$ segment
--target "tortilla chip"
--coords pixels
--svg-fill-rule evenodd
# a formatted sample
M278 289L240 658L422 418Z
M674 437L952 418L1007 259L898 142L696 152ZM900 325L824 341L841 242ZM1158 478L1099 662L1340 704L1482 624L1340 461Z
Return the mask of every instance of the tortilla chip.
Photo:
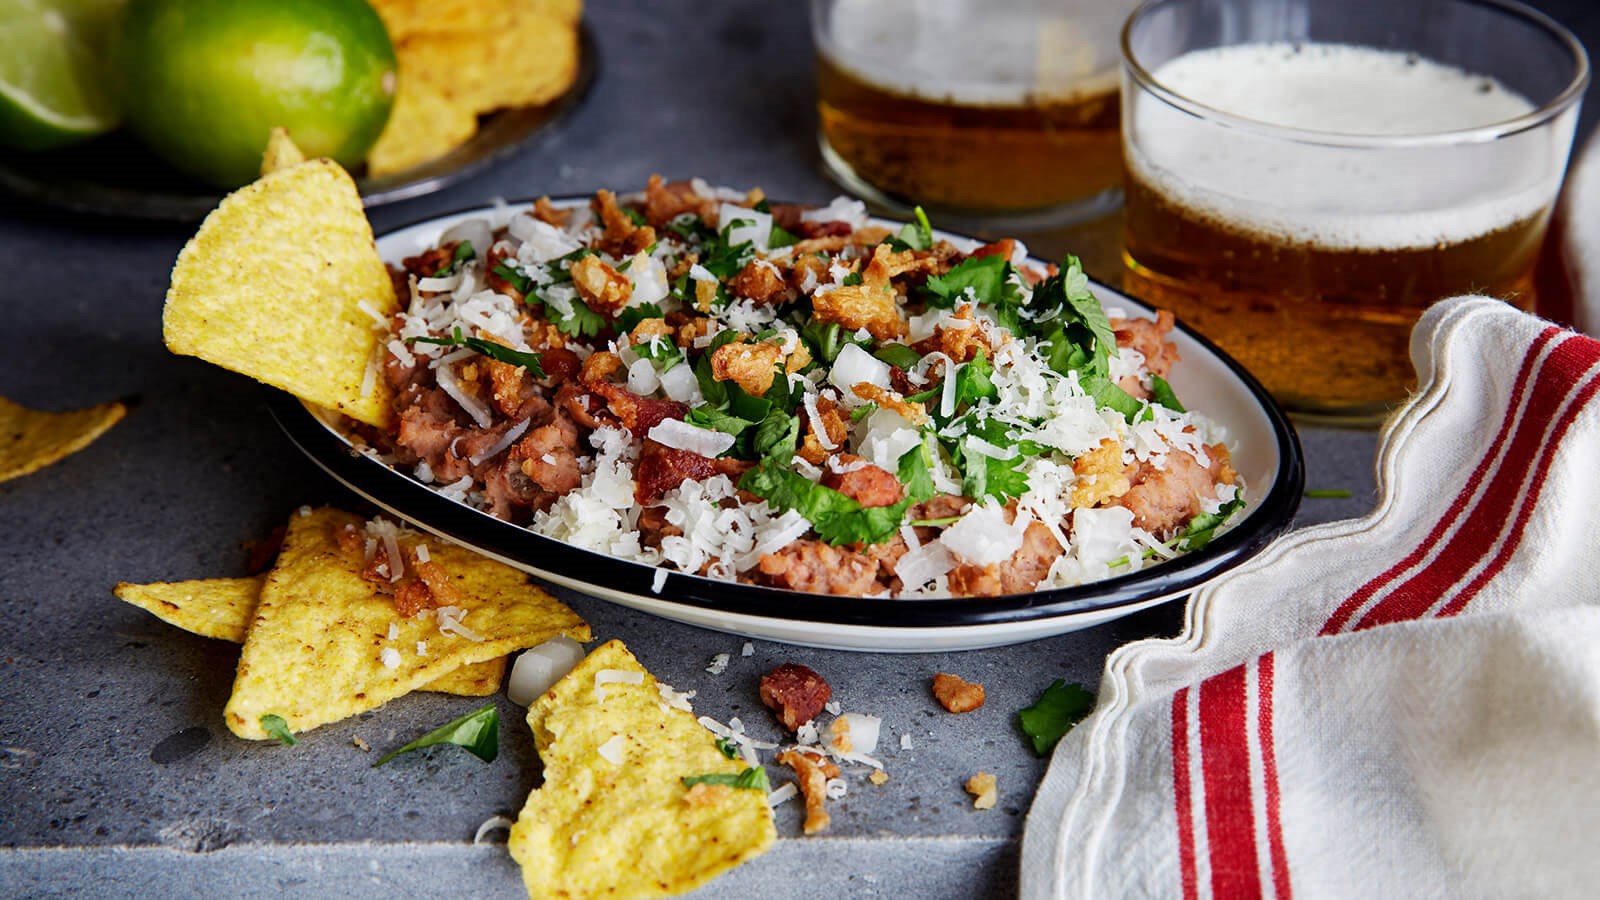
M84 448L124 417L127 408L121 403L115 402L80 410L56 413L29 409L0 397L0 482L35 472Z
M372 232L353 181L335 162L318 159L272 172L226 197L181 252L174 267L163 316L164 337L171 352L200 357L366 423L383 426L393 413L388 387L378 370L380 343L387 332L375 317L386 319L399 309L390 277L375 248Z
M266 575L237 578L221 578L147 584L118 583L112 591L116 596L183 630L206 637L243 644L252 621ZM499 692L507 665L506 656L484 662L462 666L429 682L421 690L465 696L486 696Z
M575 28L581 18L582 0L373 0L372 5L383 21L392 41L397 44L418 33L452 33L484 36L514 27L519 21L531 18L551 19Z
M443 88L413 73L414 66L407 62L407 51L403 45L396 48L400 71L396 96L388 122L366 159L368 175L381 176L406 170L442 156L471 139L477 129L477 114L470 108L452 101Z
M521 866L529 896L585 897L598 896L659 897L691 891L739 864L764 852L776 838L765 790L720 787L691 796L682 779L708 773L735 774L745 769L744 762L726 759L692 713L665 705L653 678L618 640L597 649L530 707L528 718L544 766L544 784L532 792L511 832L508 849ZM609 683L597 690L596 675L606 669L643 674L643 684ZM620 764L611 763L599 750L620 735L623 740L608 744L608 752L623 757Z
M292 731L300 732L368 710L419 688L462 666L493 660L564 633L578 641L589 641L589 629L583 620L515 569L440 540L429 543L430 559L448 573L461 597L457 605L466 611L461 624L483 640L440 632L436 615L400 618L391 598L360 577L365 561L359 549L341 550L335 531L345 525L362 526L361 517L324 507L292 516L276 566L267 576L253 623L244 643L231 698L223 712L227 726L241 738L268 739L259 721L267 713L283 717ZM393 649L392 668L383 662L385 649ZM412 537L401 544L408 551L417 542ZM426 654L415 652L418 641L426 643ZM387 637L393 624L397 638Z
M407 39L397 50L403 79L420 77L442 88L451 101L479 114L502 108L539 105L556 99L571 85L577 76L579 44L575 26L549 17L527 17L518 20L512 27L482 35L452 33L420 34Z
M271 129L268 143L263 156L260 174L265 175L278 170L298 165L306 160L305 155L293 141L286 128L276 126Z
M112 590L118 598L153 614L158 618L183 630L202 636L237 643L244 643L266 576L219 578L166 583L139 584L119 583Z

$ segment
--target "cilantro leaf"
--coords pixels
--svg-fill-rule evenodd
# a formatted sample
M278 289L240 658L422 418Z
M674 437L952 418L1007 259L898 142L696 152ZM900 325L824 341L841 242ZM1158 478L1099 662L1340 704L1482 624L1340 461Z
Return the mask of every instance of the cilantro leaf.
M532 279L522 272L501 261L491 271L503 280L510 284L516 291L526 297L530 292L532 285Z
M582 300L574 298L571 300L572 314L565 316L558 315L553 318L558 329L564 334L571 336L595 337L605 326L607 319L590 309ZM553 312L547 303L546 308L547 312Z
M1095 696L1078 683L1069 685L1062 679L1056 679L1041 695L1035 704L1019 711L1018 718L1021 729L1031 742L1034 752L1039 756L1045 756L1067 732L1092 710L1095 702Z
M909 370L918 364L922 359L922 355L908 345L886 341L873 352L873 356L883 362L904 370Z
M873 402L868 402L850 411L849 416L852 423L857 423L876 412L879 408L877 404Z
M454 744L462 747L485 762L493 762L498 754L498 736L499 720L497 708L492 703L450 722L387 754L374 763L373 767L381 766L397 756L412 751L441 744Z
M932 249L933 241L931 225L923 207L914 207L915 223L905 223L890 241L891 247L896 250L913 250L926 251Z
M1150 374L1152 400L1166 408L1181 413L1186 411L1168 382L1159 375Z
M775 408L768 415L757 427L753 443L754 454L763 459L770 459L786 466L794 455L798 444L800 428L799 417Z
M682 781L686 788L699 784L723 785L735 788L767 791L770 785L763 766L757 766L744 769L738 773L710 773L683 777Z
M457 271L464 262L474 259L476 254L472 243L468 240L462 240L457 243L451 261L442 266L434 272L433 277L445 277Z
M956 374L956 403L958 407L963 403L974 403L982 399L998 399L999 393L991 378L993 368L983 351L979 351L973 359L959 367Z
M407 344L426 343L444 346L459 346L469 348L483 355L508 364L526 368L533 378L543 378L545 374L541 366L542 355L538 353L519 351L494 342L474 337L465 337L459 325L454 328L451 338L418 337L405 339Z
M776 224L772 223L768 245L768 249L778 249L794 245L799 242L799 237Z
M827 364L833 363L845 345L852 343L865 347L870 346L870 341L856 338L855 333L844 329L836 322L823 322L813 319L800 330L801 339L807 344L813 358Z
M756 425L756 421L739 417L708 403L696 407L689 412L685 419L687 423L706 429L739 436L747 429Z
M739 750L737 745L732 739L724 737L718 737L715 742L718 750L728 759L732 760L738 758L739 754Z
M925 439L919 446L909 450L898 459L896 476L905 488L907 505L920 503L935 496L938 492L931 478L931 451Z
M840 283L843 286L854 286L861 285L864 280L861 272L851 272L842 279Z
M1202 513L1193 518L1178 539L1178 544L1181 549L1192 551L1202 549L1214 538L1217 529L1236 513L1244 507L1245 502L1242 496L1236 496L1213 513Z
M946 308L954 306L955 302L965 298L968 290L972 290L971 299L978 303L993 306L1000 301L1002 290L1009 267L1008 261L1000 256L986 256L966 259L952 268L945 275L928 277L926 289L937 299L934 304Z
M795 509L809 521L820 538L830 544L878 544L890 539L903 523L906 511L912 505L934 495L925 444L907 451L898 461L898 477L905 487L905 496L893 505L868 508L844 493L811 481L787 468L787 459L771 459L743 474L738 487L761 497L777 509Z
M275 714L266 714L261 717L259 721L262 728L272 737L276 739L285 746L294 746L299 743L290 730L285 719Z
M619 313L617 319L617 328L619 332L631 332L642 321L653 318L662 318L664 314L660 306L652 303L623 308Z

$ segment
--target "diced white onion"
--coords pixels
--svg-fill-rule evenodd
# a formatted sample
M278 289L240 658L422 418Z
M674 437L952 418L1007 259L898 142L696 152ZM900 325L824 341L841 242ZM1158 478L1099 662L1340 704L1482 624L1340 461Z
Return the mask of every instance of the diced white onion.
M678 402L697 405L703 400L699 390L699 383L690 365L680 364L659 375L660 386L667 397Z
M469 243L478 259L486 258L493 241L491 225L488 220L480 218L472 218L457 223L446 230L441 236L438 243L442 245L457 241L465 241Z
M877 359L857 344L847 344L840 350L828 375L829 381L847 397L854 396L851 388L860 383L869 383L887 390L891 385L889 365Z
M661 381L654 364L649 358L637 358L628 368L627 384L629 391L642 396L647 396L652 394L660 387ZM686 366L680 366L676 368L689 368Z
M512 702L522 706L529 705L575 667L585 655L581 644L569 637L562 635L546 641L522 653L514 663L508 681L508 695Z
M749 241L759 253L768 249L772 227L772 218L770 214L724 202L719 209L718 218L718 229L728 231L727 240L728 246L736 246Z
M646 437L665 446L698 454L706 457L715 458L733 446L736 437L726 433L698 427L678 419L664 419L650 430Z

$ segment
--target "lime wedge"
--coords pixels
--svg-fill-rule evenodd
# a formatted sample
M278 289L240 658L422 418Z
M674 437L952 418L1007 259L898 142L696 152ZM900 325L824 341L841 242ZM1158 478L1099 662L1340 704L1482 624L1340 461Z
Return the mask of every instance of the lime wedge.
M118 125L120 116L104 61L104 41L121 8L121 0L0 0L0 145L35 150L58 146L106 132Z

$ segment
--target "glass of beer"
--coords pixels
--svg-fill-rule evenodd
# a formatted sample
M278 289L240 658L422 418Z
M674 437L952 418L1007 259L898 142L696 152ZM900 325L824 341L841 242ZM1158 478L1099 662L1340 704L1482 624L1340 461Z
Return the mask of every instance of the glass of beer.
M1373 423L1406 394L1414 379L1408 348L1411 328L1427 305L1449 296L1478 292L1533 309L1533 267L1565 168L1589 68L1584 49L1572 34L1539 12L1507 0L1151 0L1130 17L1123 34L1123 127L1126 180L1124 286L1131 294L1171 310L1243 362L1287 409L1306 418L1353 423Z
M1087 219L1117 208L1121 174L1117 34L1137 0L812 0L811 13L817 56L819 147L829 173L856 194L887 210L904 213L915 204L954 219L1046 225Z

